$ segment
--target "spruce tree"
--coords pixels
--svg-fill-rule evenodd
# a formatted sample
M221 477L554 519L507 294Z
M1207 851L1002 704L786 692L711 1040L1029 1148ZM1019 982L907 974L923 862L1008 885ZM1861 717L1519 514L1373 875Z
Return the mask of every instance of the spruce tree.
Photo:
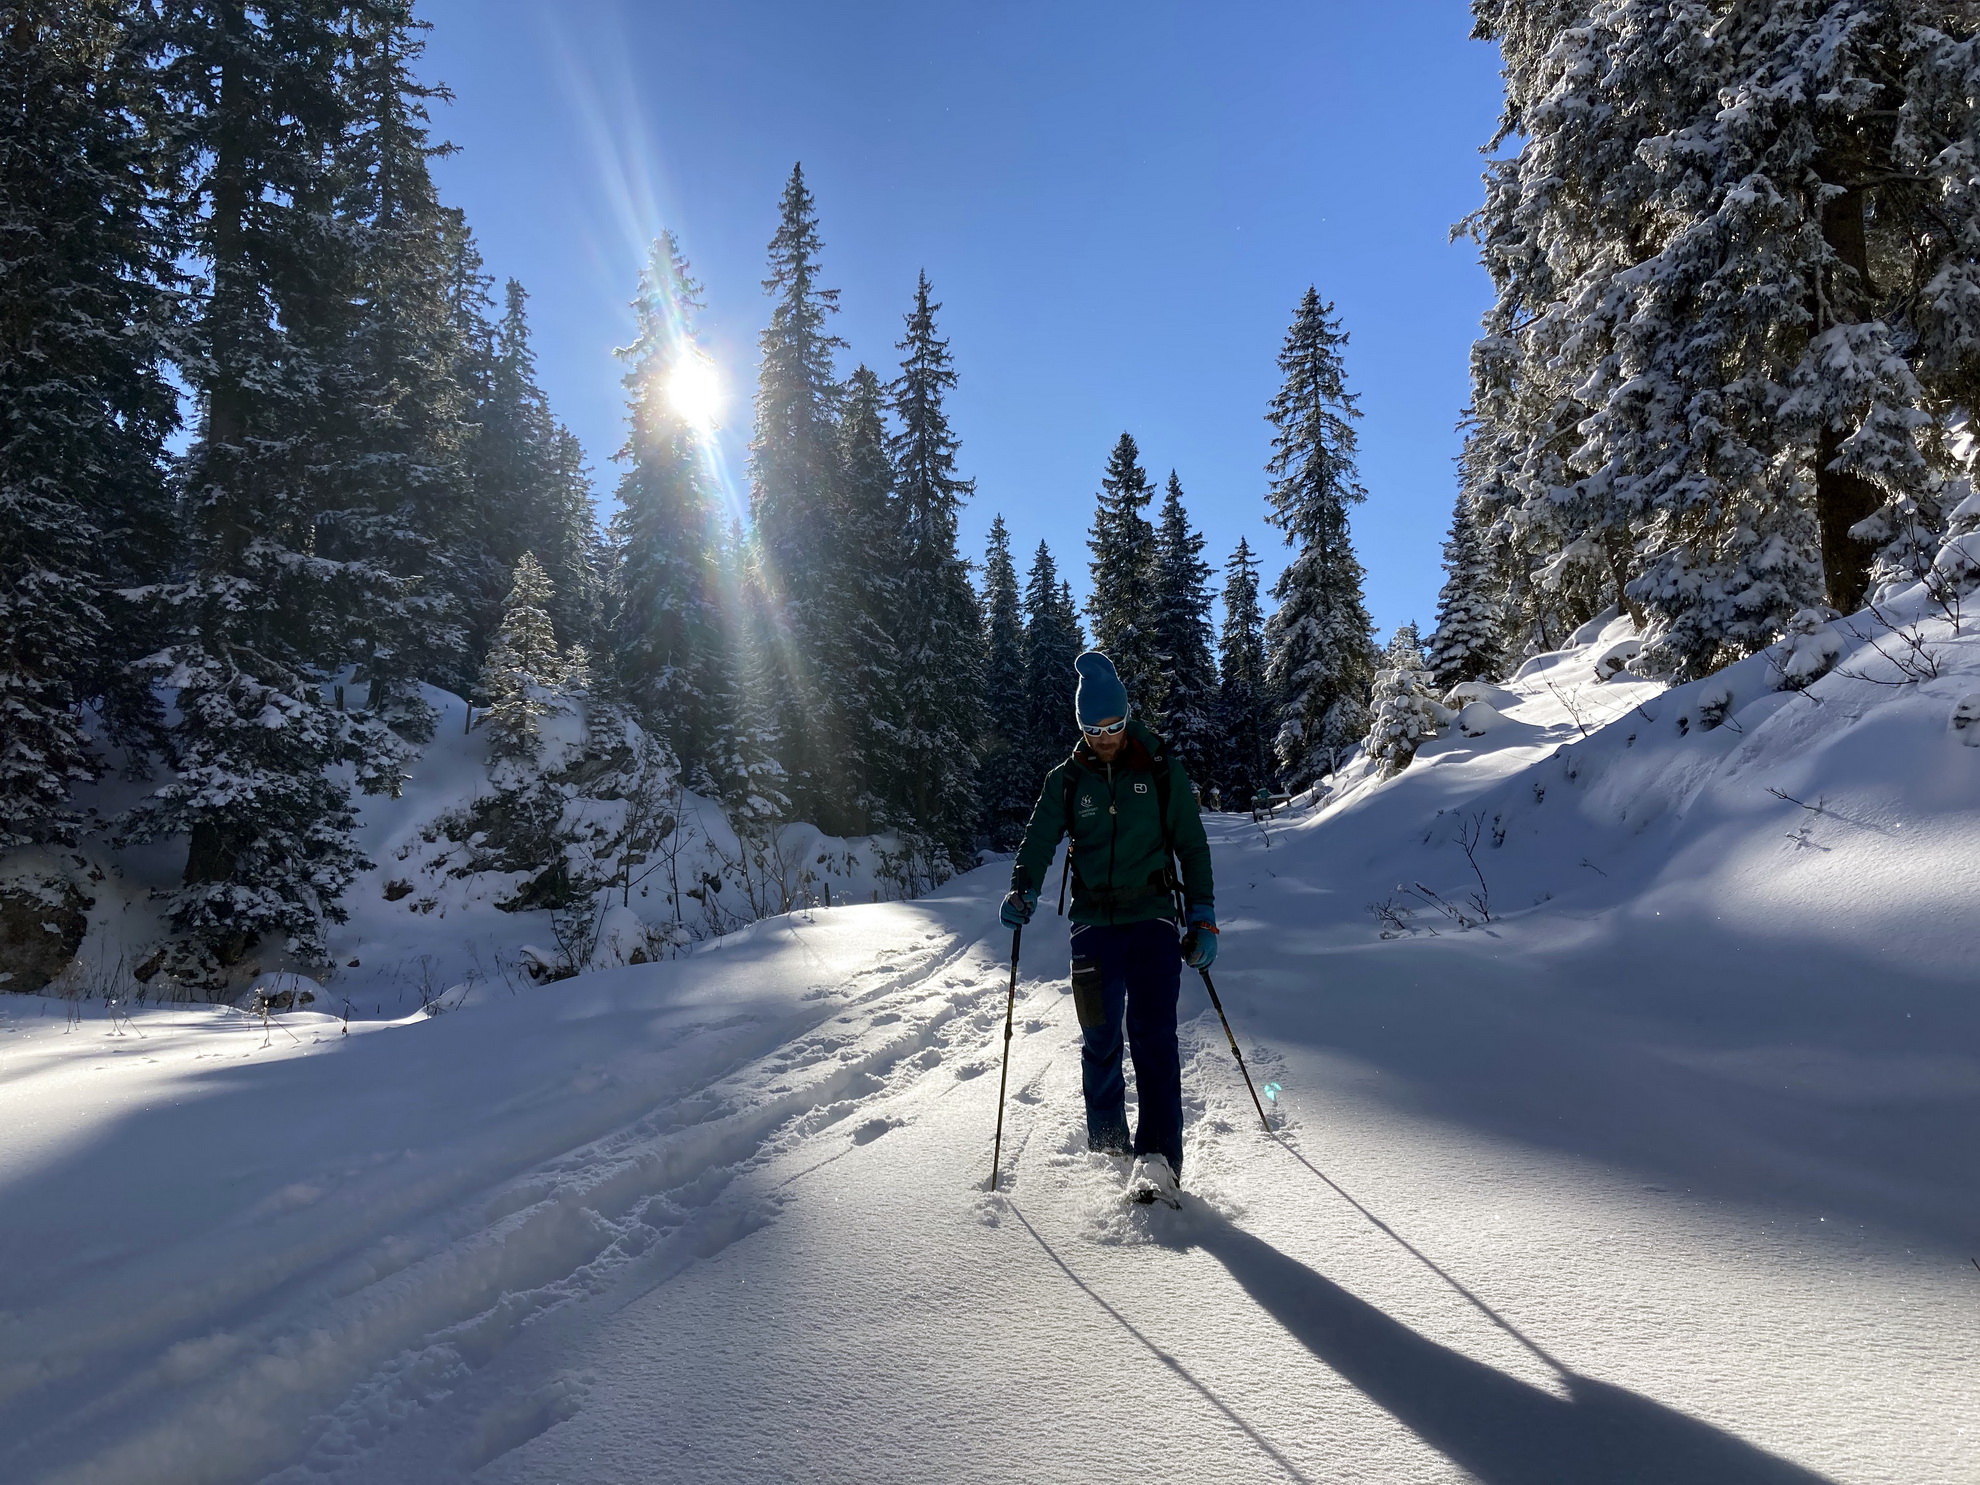
M1245 808L1259 790L1272 788L1275 715L1267 681L1263 618L1259 605L1259 564L1243 537L1225 568L1224 602L1225 620L1220 634L1218 716L1222 746L1214 777L1228 806Z
M555 599L554 584L532 554L526 552L517 564L502 619L482 668L479 688L488 708L480 724L488 735L491 760L533 764L541 756L541 721L568 708L567 690L584 685L583 654L567 655L558 643L550 611Z
M1498 575L1478 531L1476 520L1465 498L1460 495L1443 552L1446 580L1440 593L1437 627L1429 643L1427 662L1440 693L1461 682L1487 679L1499 673L1505 663L1499 627Z
M671 233L653 243L634 306L639 333L623 353L630 432L617 457L626 466L617 489L619 508L610 526L610 647L618 685L648 731L666 741L693 786L711 790L721 778L717 734L726 721L719 709L727 647L720 569L722 534L708 463L710 430L694 425L669 395L676 377L690 378L703 356L693 334L699 291Z
M1137 715L1159 720L1166 705L1167 688L1157 636L1155 534L1145 512L1155 492L1139 462L1139 450L1133 438L1124 431L1109 457L1088 542L1093 586L1088 605L1094 646L1110 655Z
M1399 626L1382 656L1374 687L1372 719L1365 749L1389 774L1401 771L1413 760L1420 745L1451 719L1429 690L1432 679L1425 662L1419 634L1414 622Z
M900 593L900 539L894 507L895 474L884 424L884 388L864 364L848 378L839 432L840 475L833 488L833 501L818 538L827 558L820 604L825 623L819 646L823 670L833 681L822 700L825 735L838 740L833 772L834 796L820 823L840 833L866 833L892 820L889 803L903 797L903 770L916 764L901 751L900 657L895 638L896 610Z
M170 921L181 936L172 966L187 982L211 985L258 940L279 934L298 959L322 960L325 923L344 916L335 900L361 866L347 787L329 770L352 762L361 788L397 791L403 752L369 714L339 709L326 691L332 673L353 658L360 612L390 610L404 590L377 562L327 557L318 547L324 488L318 477L324 426L323 389L344 363L348 279L335 222L336 161L346 118L337 71L342 38L330 15L220 1L182 0L165 11L172 59L163 84L174 107L195 251L207 270L184 372L200 401L200 433L183 461L180 499L189 547L189 576L152 591L149 613L167 641L146 668L173 692L178 718L167 740L175 778L125 818L128 838L189 837L182 887L171 899Z
M486 372L478 379L476 424L469 459L475 529L473 556L483 574L470 597L470 650L477 655L485 649L504 598L501 589L490 595L486 572L500 572L504 583L525 550L536 556L554 586L551 614L561 645L590 647L595 644L603 600L601 567L605 559L599 543L589 478L577 438L557 422L537 378L523 285L511 278L505 286L503 315L486 333Z
M0 114L0 261L4 261L6 311L0 314L0 847L69 839L77 822L67 803L71 785L99 770L83 728L82 707L93 700L119 739L141 754L148 740L149 694L126 664L150 645L117 592L160 575L171 553L161 445L177 421L163 360L171 344L170 294L178 279L161 210L164 187L155 140L160 127L147 46L117 6L77 2L10 9L0 20Z
M896 472L899 557L900 744L907 769L906 816L957 871L972 865L978 812L975 798L976 752L982 729L982 643L976 598L957 546L958 514L973 485L956 474L957 441L949 424L943 401L957 380L947 342L938 337L930 286L925 274L920 277L902 343L901 375L888 388L899 431L889 444Z
M1956 8L1846 0L1740 7L1563 7L1526 0L1479 0L1480 34L1500 42L1508 85L1501 137L1520 137L1519 153L1495 164L1474 230L1499 294L1474 357L1476 423L1466 456L1466 487L1493 547L1513 557L1503 586L1510 642L1557 645L1566 626L1611 603L1626 607L1646 628L1642 668L1687 679L1770 643L1794 614L1820 597L1841 610L1921 572L1942 521L1941 482L1954 468L1937 420L1976 390L1974 271L1980 204L1968 177L1975 123L1969 56L1977 25Z
M820 241L814 199L795 165L780 202L780 221L769 247L770 273L762 285L774 300L771 321L760 337L761 356L751 457L752 513L763 580L760 591L775 640L768 657L780 673L775 702L790 792L799 815L814 817L829 803L830 775L842 741L822 733L820 697L835 682L817 661L828 620L822 609L823 566L818 549L823 521L833 502L832 485L837 476L837 417L840 389L834 377L833 352L845 343L825 330L828 316L837 310L837 290L818 287Z
M1028 765L1026 771L1034 797L1046 773L1068 755L1075 741L1076 657L1086 648L1076 609L1046 542L1040 541L1027 577L1024 593L1025 703L1023 714Z
M985 719L978 789L983 808L982 829L993 851L1012 851L1021 837L1037 792L1037 781L1032 775L1033 754L1026 728L1027 697L1024 612L1006 526L1001 515L993 518L985 561L982 601L984 619L983 706Z
M1285 380L1267 415L1276 430L1269 464L1271 519L1296 551L1272 590L1279 604L1266 628L1267 683L1281 710L1275 754L1286 786L1302 790L1333 769L1339 750L1359 741L1368 728L1367 697L1374 676L1372 626L1362 595L1363 570L1351 547L1347 506L1367 498L1355 472L1357 399L1347 391L1341 354L1348 338L1313 288L1307 289L1278 360Z
M1201 558L1205 538L1190 528L1177 475L1172 470L1154 537L1154 640L1166 676L1163 705L1158 724L1170 751L1182 760L1193 783L1205 790L1215 781L1221 750L1218 722L1218 683L1211 651L1211 596L1206 585L1212 569Z
M319 352L319 430L310 462L319 515L318 551L333 558L378 566L398 581L390 598L375 594L361 613L372 704L414 738L430 735L433 714L417 693L418 681L436 679L461 690L472 674L465 610L478 578L465 451L473 408L457 375L462 358L454 300L459 215L441 207L428 162L451 148L431 142L427 104L452 95L414 76L427 24L413 18L411 0L362 0L344 7L335 85L343 123L331 166L336 201L335 255L318 269L343 273L334 342Z

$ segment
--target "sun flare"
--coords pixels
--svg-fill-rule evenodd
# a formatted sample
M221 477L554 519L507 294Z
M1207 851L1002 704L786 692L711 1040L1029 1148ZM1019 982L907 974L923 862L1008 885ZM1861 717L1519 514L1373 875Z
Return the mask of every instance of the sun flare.
M713 426L719 414L723 400L720 379L712 362L697 353L690 352L681 357L670 373L667 385L668 400L678 414L696 427L706 429Z

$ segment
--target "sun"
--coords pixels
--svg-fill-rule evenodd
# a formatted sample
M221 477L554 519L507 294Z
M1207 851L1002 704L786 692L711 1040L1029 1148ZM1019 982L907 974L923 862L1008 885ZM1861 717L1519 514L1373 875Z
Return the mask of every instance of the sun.
M712 362L690 349L677 361L669 376L666 389L669 403L682 418L701 430L712 428L719 414L723 399L720 378Z

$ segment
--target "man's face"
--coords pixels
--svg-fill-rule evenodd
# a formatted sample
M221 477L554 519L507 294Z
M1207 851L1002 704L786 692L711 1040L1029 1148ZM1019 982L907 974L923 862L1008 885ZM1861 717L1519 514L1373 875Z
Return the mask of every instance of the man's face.
M1085 732L1085 740L1096 756L1103 762L1111 762L1124 748L1127 735L1123 728L1109 733ZM1099 725L1110 726L1123 719L1117 718L1104 718Z

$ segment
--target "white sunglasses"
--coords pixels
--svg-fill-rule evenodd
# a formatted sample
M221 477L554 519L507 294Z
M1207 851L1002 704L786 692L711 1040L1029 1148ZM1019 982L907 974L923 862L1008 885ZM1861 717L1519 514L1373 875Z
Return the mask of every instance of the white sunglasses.
M1080 724L1081 731L1088 736L1112 736L1123 732L1128 720L1124 718L1111 724L1095 725Z

